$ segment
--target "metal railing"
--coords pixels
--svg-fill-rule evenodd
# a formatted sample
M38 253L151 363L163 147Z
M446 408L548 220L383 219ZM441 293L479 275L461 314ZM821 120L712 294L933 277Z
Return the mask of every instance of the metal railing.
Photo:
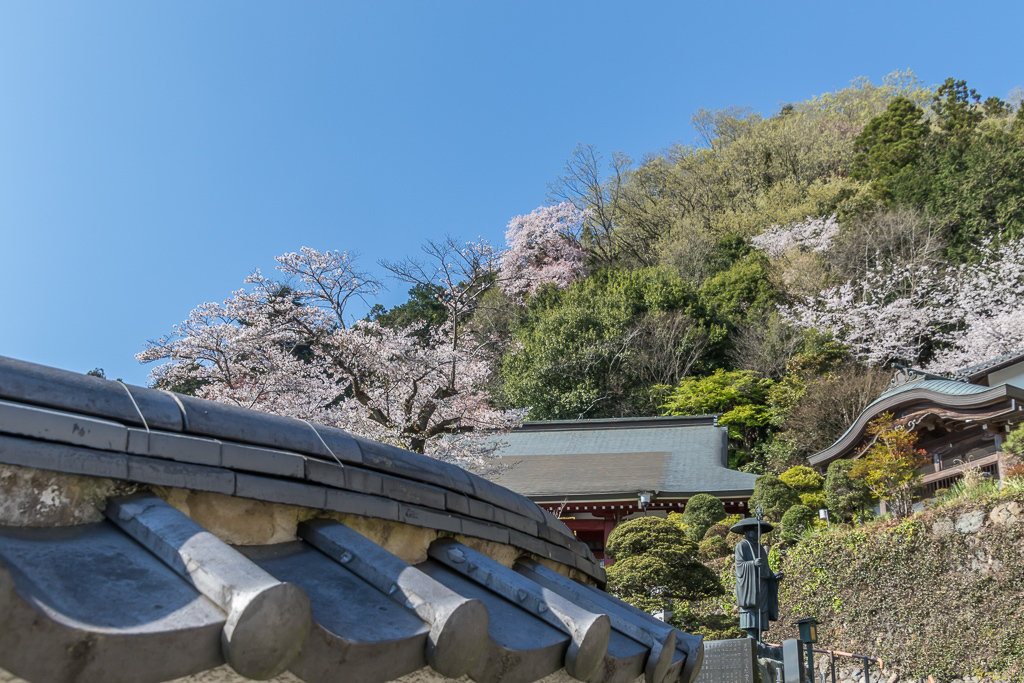
M830 674L832 683L838 683L836 676L836 656L859 659L863 662L864 678L864 683L871 683L870 672L870 662L878 662L879 672L884 671L884 663L882 659L870 656L825 649L813 648L814 653L826 654L830 655ZM825 672L823 670L821 674L822 683L825 681Z
M877 662L879 671L884 671L884 663L882 659L866 655L851 653L835 650L822 649L816 647L812 650L816 654L828 654L830 657L830 674L832 683L838 683L836 676L836 656L845 657L862 660L864 675L864 683L871 683L870 672L870 662ZM820 675L822 683L826 680L826 672L822 671ZM781 645L770 643L765 644L774 647L781 647Z

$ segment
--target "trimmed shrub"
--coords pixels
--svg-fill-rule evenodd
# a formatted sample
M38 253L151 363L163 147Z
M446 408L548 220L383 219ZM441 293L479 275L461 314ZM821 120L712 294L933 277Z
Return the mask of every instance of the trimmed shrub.
M812 493L821 491L825 480L821 475L811 468L806 466L794 466L782 473L779 477L780 479L800 494Z
M733 553L733 549L726 542L725 537L716 535L707 537L698 544L698 555L702 561L708 562L718 558L726 557Z
M723 588L717 576L697 559L697 545L690 540L679 526L664 518L644 517L623 522L610 534L607 545L607 553L618 561L607 570L609 592L647 612L679 599L687 601L723 594Z
M705 540L714 537L718 537L725 539L729 534L730 526L722 523L716 523L709 528L705 533L704 538Z
M763 507L765 519L772 521L779 521L787 510L794 505L799 504L800 500L797 492L780 478L773 475L762 475L756 480L753 494L749 502L749 510L754 511L759 505Z
M827 507L826 498L825 494L819 490L815 492L800 494L801 504L816 511Z
M855 465L855 461L842 459L831 462L828 468L824 486L824 491L826 504L831 513L843 520L851 520L855 514L861 513L872 505L872 498L870 492L862 480L854 479L849 476L849 472Z
M690 527L687 532L692 541L700 541L704 536L707 530L714 524L726 518L724 506L721 500L708 494L697 494L688 500L682 514L682 522Z
M779 532L781 537L785 539L794 539L799 537L804 530L808 530L812 528L817 517L817 512L804 505L799 504L793 506L783 515Z

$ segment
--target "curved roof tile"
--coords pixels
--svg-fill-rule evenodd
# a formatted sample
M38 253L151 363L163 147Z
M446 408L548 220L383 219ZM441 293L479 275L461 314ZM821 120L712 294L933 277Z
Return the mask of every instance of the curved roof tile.
M530 683L561 669L578 678L627 682L643 676L647 683L689 683L699 671L703 652L702 638L679 631L593 587L573 582L529 557L551 560L603 582L604 574L589 551L563 524L524 497L445 463L308 423L139 388L135 389L0 357L0 429L0 464L202 491L401 522L518 547L523 554L511 568L449 537L432 542L427 561L412 566L338 521L322 518L299 524L298 540L276 545L233 548L163 500L147 492L106 501L107 521L62 528L0 529L0 601L12 615L0 625L0 667L33 683L68 679L130 683L175 678L227 665L247 677L265 679L287 670L304 681L327 683L342 670L367 683L388 681L426 666L452 678L468 674L477 682ZM147 400L130 403L138 390Z

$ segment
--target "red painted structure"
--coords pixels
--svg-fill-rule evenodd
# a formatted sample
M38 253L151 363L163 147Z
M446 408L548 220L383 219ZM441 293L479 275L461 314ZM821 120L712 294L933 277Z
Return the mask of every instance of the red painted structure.
M645 511L635 499L631 501L577 501L557 505L549 503L540 503L540 506L555 515L572 530L579 539L587 544L598 559L610 564L614 560L606 560L604 552L608 537L613 529L624 519L643 515ZM657 516L664 516L671 512L683 512L687 500L679 499L655 499L647 507L646 514ZM727 515L739 514L746 517L748 498L729 498L722 501Z

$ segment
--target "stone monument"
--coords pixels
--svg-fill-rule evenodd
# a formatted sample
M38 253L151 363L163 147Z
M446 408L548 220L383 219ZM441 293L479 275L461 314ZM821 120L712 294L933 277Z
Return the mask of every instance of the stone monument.
M704 642L704 657L702 668L693 683L755 683L757 668L755 641L748 638Z

